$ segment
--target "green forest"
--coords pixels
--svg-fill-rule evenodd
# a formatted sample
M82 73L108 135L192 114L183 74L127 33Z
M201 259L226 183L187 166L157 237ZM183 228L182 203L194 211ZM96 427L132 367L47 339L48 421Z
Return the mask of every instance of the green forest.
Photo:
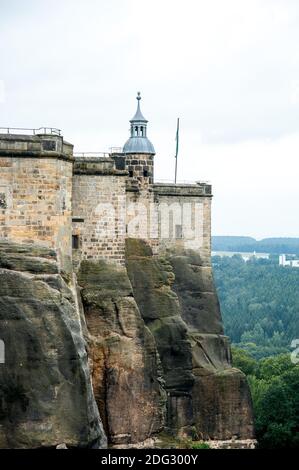
M298 356L295 346L299 347L299 339L296 345L295 340L299 338L299 269L279 266L276 258L268 260L253 259L246 262L237 254L232 257L222 257L216 256L212 258L215 282L219 297L226 335L230 336L233 346L233 365L239 368L247 375L252 395L255 418L256 433L259 448L299 448L299 365L296 360Z
M230 337L232 342L251 353L256 359L290 351L291 343L293 339L299 338L299 268L279 267L277 259L270 260L253 258L246 263L238 254L231 257L222 257L216 256L212 258L214 277L219 298L226 334Z
M299 448L299 364L297 365L292 363L290 354L283 354L258 360L254 359L250 354L241 349L232 347L233 359L233 365L243 371L247 376L251 391L255 420L255 430L259 448Z

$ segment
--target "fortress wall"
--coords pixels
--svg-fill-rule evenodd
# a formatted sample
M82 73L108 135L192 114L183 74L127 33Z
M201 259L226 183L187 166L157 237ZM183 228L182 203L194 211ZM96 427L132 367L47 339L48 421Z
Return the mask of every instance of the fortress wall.
M127 181L126 212L127 237L142 239L148 242L155 254L164 253L169 249L193 249L200 253L203 263L209 265L211 252L211 186L204 184L185 185L161 184L150 185L144 179L138 182L138 188L134 188L129 177Z
M127 237L132 238L142 239L148 242L148 243L155 251L155 248L158 244L158 214L154 200L154 195L151 187L148 189L143 189L137 192L127 191L126 196L126 225Z
M39 136L0 135L0 238L21 243L29 243L41 245L57 250L60 267L67 271L71 270L71 203L72 181L72 145L64 143L62 137Z
M158 242L158 225L157 212L154 204L153 181L153 175L154 155L144 154L128 154L123 157L128 174L126 181L126 227L127 237L131 238L144 239L154 248Z
M211 186L206 184L187 185L159 184L154 185L155 202L158 213L158 235L159 241L157 251L162 253L169 249L190 249L195 250L200 253L202 260L205 264L210 264L211 246Z
M78 249L72 250L76 261L90 259L94 260L103 259L113 261L120 264L124 264L125 254L125 216L126 208L125 181L126 171L116 170L112 159L97 158L89 159L84 158L75 160L73 182L73 236L78 237Z

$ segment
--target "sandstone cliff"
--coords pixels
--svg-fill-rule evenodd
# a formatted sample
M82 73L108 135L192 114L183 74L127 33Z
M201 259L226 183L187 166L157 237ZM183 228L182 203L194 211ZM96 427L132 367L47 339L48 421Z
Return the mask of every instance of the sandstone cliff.
M169 251L162 257L153 257L150 248L141 240L127 239L127 266L135 297L143 318L155 337L163 368L168 399L166 428L170 433L182 436L195 434L201 439L223 440L228 439L252 439L254 435L251 399L246 377L238 370L232 368L229 341L223 334L219 305L213 282L211 266L204 264L198 254L193 251L175 250Z
M89 352L92 370L92 377L95 394L105 428L111 444L132 444L145 441L163 428L165 408L165 395L160 360L157 353L155 341L151 333L144 323L133 295L132 288L125 268L102 261L94 262L83 261L78 274L78 282L81 287L81 292L89 339Z
M83 337L74 294L58 271L55 252L30 245L21 245L0 243L0 336L5 344L5 364L0 364L0 448L25 448L54 447L63 443L70 447L106 447L106 440L93 395L87 361L86 347Z
M150 247L142 240L128 239L126 250L126 268L102 261L82 261L74 277L68 277L58 270L55 252L37 246L0 243L0 338L5 341L6 354L5 364L0 364L0 447L54 447L63 443L70 447L104 447L108 444L115 446L153 445L151 439L165 434L171 437L222 440L253 439L253 425L251 401L245 376L239 371L232 368L229 343L223 332L218 302L213 283L211 267L203 263L198 254L191 251L173 250L161 256L153 256Z
M229 340L223 333L219 304L213 281L211 266L204 264L196 252L190 250L177 253L169 253L168 258L174 273L173 289L179 300L182 319L186 323L192 350L192 372L194 376L194 383L192 391L192 401L193 417L198 435L203 439L225 440L230 439L249 439L254 437L252 406L250 392L245 375L239 370L232 368L230 346Z

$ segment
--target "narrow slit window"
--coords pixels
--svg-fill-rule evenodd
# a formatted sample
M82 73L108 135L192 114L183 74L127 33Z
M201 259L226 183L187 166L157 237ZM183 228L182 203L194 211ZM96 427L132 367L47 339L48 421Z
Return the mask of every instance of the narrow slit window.
M79 236L77 235L72 235L72 248L75 249L79 249Z

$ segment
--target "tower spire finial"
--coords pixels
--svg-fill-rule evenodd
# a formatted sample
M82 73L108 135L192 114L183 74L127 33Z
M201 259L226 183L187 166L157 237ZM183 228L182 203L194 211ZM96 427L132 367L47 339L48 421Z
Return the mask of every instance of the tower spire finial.
M136 112L134 116L131 120L131 123L136 121L140 122L147 123L147 121L142 114L140 107L141 94L139 90L137 93L136 100L137 98L137 108Z

